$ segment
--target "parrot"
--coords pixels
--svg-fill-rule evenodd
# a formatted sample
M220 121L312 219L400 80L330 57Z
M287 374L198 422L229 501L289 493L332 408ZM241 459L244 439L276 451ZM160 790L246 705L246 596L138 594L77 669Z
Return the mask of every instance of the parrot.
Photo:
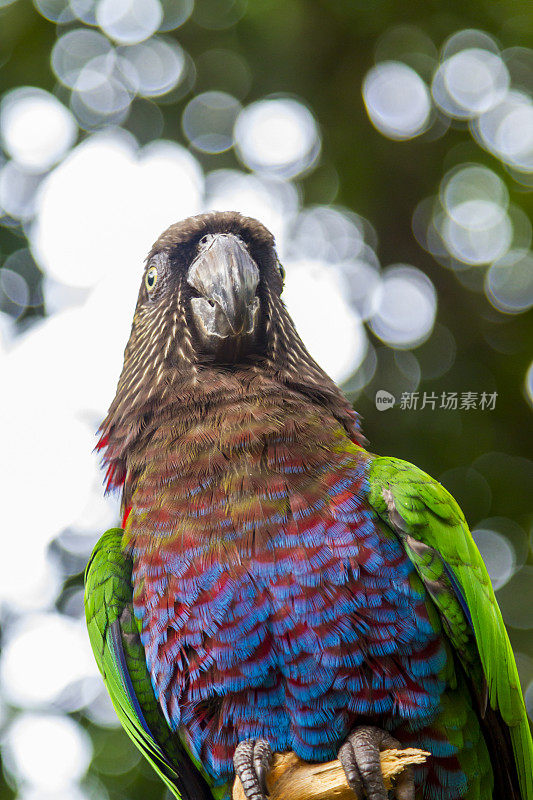
M533 800L533 744L515 660L487 570L457 503L440 483L407 461L369 452L354 407L307 351L282 300L284 274L271 233L258 221L233 211L209 211L178 222L161 234L148 254L116 394L98 433L107 489L121 491L122 524L101 535L85 572L85 611L91 647L121 724L174 797L184 800L221 800L230 796L237 775L248 800L266 800L274 754L292 751L305 762L340 761L348 784L360 799L388 800L379 762L383 749L418 747L431 753L425 763L404 771L392 790L395 800Z

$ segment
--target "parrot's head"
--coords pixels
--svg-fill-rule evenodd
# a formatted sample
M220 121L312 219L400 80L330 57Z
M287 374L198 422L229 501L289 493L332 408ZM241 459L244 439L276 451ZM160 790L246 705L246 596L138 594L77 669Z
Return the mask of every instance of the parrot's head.
M188 348L192 348L188 355L198 363L205 361L233 364L266 350L265 324L272 312L271 297L280 295L282 290L282 274L275 250L273 237L261 223L233 212L202 214L173 225L159 237L148 256L141 287L134 326L153 325L151 339L159 338L161 347L176 364ZM188 347L184 348L184 333Z
M177 222L161 234L147 256L129 341L125 353L124 367L117 394L126 399L142 398L170 381L175 385L205 372L208 367L228 373L252 365L266 365L281 375L297 367L301 377L311 370L317 380L325 377L306 350L281 299L283 287L283 271L278 259L272 234L258 221L234 212L209 212Z
M132 441L155 415L168 413L169 404L205 403L207 394L240 381L243 386L254 374L301 392L332 408L333 413L348 426L353 426L353 411L339 390L306 350L282 301L283 271L276 254L273 235L259 222L235 212L211 212L189 218L171 226L158 238L147 257L130 337L125 351L124 364L113 403L101 428L100 446L107 448L107 461L112 464L114 451Z

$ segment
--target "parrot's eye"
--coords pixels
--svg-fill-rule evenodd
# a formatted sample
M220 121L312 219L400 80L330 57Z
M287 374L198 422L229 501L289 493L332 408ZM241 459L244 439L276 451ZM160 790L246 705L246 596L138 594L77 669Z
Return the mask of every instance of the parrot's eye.
M153 266L148 269L145 278L145 284L148 291L153 290L157 282L158 276L157 267Z
M286 275L285 270L283 266L280 262L278 262L278 266L281 278L283 282L285 281L285 277Z

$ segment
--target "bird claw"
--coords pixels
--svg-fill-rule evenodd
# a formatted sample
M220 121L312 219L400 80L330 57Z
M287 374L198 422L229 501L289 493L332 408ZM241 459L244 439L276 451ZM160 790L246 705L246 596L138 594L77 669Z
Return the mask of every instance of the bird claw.
M241 781L247 800L266 800L268 793L266 782L266 776L271 767L273 755L270 745L266 740L258 739L249 739L239 743L234 753L233 760L235 771Z
M386 731L372 726L362 726L355 729L349 736L338 752L338 758L344 770L348 784L359 797L364 797L368 800L387 800L388 794L384 784L381 770L380 751L386 749L401 748L400 743ZM407 767L396 780L393 792L395 800L415 800L415 790L412 770Z

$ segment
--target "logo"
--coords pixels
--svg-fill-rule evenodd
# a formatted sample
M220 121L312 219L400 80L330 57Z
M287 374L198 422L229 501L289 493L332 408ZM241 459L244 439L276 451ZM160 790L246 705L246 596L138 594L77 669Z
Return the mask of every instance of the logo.
M382 411L387 410L391 408L395 405L395 397L390 393L384 390L377 390L375 397L375 403L377 410Z

